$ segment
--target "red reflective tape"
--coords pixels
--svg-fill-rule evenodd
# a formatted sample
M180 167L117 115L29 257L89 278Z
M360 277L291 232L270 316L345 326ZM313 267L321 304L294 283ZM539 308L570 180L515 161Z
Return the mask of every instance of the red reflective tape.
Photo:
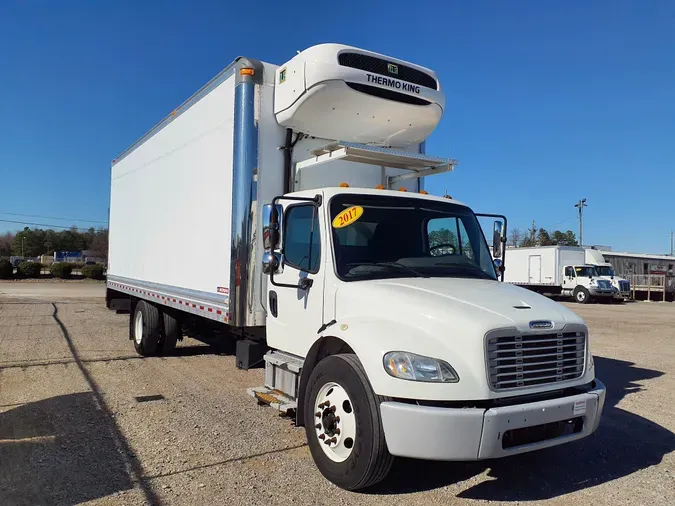
M176 299L171 300L175 303L176 301Z
M208 312L213 312L213 309L209 307L208 310Z
M183 303L183 301L178 301L181 306Z
M197 307L196 304L192 304L192 307L195 308Z
M200 310L204 310L204 306L200 306L200 308L199 306Z

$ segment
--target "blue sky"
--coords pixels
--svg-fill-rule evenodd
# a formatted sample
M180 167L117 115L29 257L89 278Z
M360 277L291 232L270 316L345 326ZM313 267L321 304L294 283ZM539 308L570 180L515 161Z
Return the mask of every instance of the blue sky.
M105 221L107 217L110 161L239 54L281 64L297 51L319 42L346 43L405 59L437 70L447 97L445 116L427 143L427 153L461 160L456 172L427 180L427 189L434 193L448 192L479 211L505 213L511 225L525 230L534 218L537 226L577 230L574 202L587 197L584 224L585 244L607 244L622 250L662 253L669 249L669 234L675 225L675 4L671 2L576 1L564 2L431 1L341 2L109 1L0 0L0 96L4 97L0 117L0 213L17 213ZM0 219L85 226L90 223L0 215ZM0 233L22 226L0 222Z

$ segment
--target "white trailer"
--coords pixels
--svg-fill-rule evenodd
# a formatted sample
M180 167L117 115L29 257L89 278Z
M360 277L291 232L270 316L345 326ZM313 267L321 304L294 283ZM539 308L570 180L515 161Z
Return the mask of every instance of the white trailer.
M586 263L586 255L584 249L580 247L564 246L543 246L539 247L508 248L505 263L504 281L513 284L544 294L572 297L579 303L586 303L594 298L607 299L615 297L618 293L609 280L600 277L593 266Z
M479 460L517 454L581 439L597 430L605 398L605 386L596 379L586 323L573 312L535 293L501 282L475 212L455 199L428 196L422 187L423 177L452 170L456 161L425 155L423 142L439 122L446 103L435 72L418 65L348 46L327 43L307 49L280 67L241 57L112 162L107 307L130 311L129 337L142 356L173 352L185 321L211 321L241 338L237 343L237 365L246 369L264 349L265 385L249 391L252 396L283 411L295 410L297 425L304 426L312 456L325 477L345 489L361 489L385 478L395 456L443 460ZM494 254L505 244L505 219L495 219Z

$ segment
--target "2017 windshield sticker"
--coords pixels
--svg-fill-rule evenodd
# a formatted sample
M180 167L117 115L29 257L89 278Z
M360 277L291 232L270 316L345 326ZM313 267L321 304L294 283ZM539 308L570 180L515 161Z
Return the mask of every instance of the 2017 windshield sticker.
M353 206L337 214L332 222L333 228L340 228L345 227L357 221L362 215L364 210L361 206Z

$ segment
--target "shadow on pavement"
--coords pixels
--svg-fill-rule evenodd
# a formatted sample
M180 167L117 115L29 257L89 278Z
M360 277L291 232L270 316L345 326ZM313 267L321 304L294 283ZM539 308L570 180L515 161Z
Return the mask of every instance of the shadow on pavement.
M661 462L663 456L675 450L675 434L652 421L616 407L623 397L642 388L635 382L660 377L663 372L635 367L633 363L595 356L596 374L607 386L607 396L601 424L595 434L587 438L560 446L507 458L490 461L461 463L420 461L408 459L399 459L387 480L370 493L376 494L407 493L438 488L472 478L488 470L488 479L458 494L457 497L497 501L527 501L553 498L620 478Z
M127 459L120 453L117 442L121 436L107 413L98 406L94 395L90 391L55 397L19 406L0 414L0 503L5 505L62 504L72 505L133 488L134 484L127 469Z

